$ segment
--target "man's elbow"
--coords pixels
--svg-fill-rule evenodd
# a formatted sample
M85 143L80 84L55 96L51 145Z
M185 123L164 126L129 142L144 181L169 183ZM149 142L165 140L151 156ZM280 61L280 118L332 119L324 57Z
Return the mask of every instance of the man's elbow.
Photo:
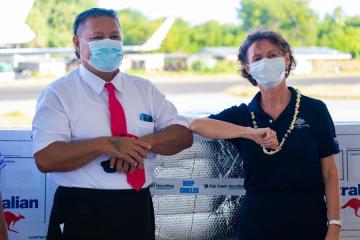
M177 138L173 140L173 144L169 145L170 144L166 144L162 146L161 145L161 150L158 152L162 155L170 156L178 153L185 149L186 149L192 146L193 142L193 136L192 132L188 129L184 127L185 129L181 134L177 136Z
M51 172L51 171L48 161L46 161L46 157L45 157L38 153L37 153L34 155L35 159L36 165L40 172L45 173Z
M193 135L191 131L187 131L185 138L186 139L185 141L184 148L182 149L190 148L193 144Z
M179 147L174 154L179 152L185 149L190 148L193 144L193 136L192 132L188 129L187 128L184 132L182 137L181 138L182 140L180 145L179 143Z
M180 131L178 133L176 137L177 139L181 139L179 142L179 148L182 148L178 151L180 151L187 148L191 147L193 143L193 134L191 130L190 129L190 125L189 127L181 126L176 126L178 127Z

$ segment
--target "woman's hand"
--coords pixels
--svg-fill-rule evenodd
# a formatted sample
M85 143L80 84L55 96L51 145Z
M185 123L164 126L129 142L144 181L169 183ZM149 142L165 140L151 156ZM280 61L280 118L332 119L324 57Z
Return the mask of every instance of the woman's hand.
M270 128L250 128L249 133L249 139L253 140L254 141L260 145L267 148L275 149L277 148L279 144L277 139L276 132L274 131Z
M327 234L325 240L340 240L340 230L341 230L339 226L338 225L330 224L328 228Z

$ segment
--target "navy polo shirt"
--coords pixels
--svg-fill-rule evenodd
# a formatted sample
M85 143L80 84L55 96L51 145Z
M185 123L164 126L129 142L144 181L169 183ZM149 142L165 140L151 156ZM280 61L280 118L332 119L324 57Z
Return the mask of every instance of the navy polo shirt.
M244 186L247 192L270 191L307 191L324 193L324 186L321 168L321 159L339 152L339 147L336 139L335 128L331 117L326 106L322 101L308 97L302 95L300 105L298 117L294 128L287 138L281 150L277 153L273 155L264 154L261 146L250 140L241 138L228 140L236 146L243 160L243 165L245 176ZM296 90L290 87L291 95L291 99L288 105L275 121L268 114L264 112L260 106L260 92L255 96L248 106L243 104L229 108L217 114L209 116L209 118L220 120L243 126L248 126L253 127L250 112L254 112L258 128L269 127L276 132L279 143L290 126L295 111L296 97Z

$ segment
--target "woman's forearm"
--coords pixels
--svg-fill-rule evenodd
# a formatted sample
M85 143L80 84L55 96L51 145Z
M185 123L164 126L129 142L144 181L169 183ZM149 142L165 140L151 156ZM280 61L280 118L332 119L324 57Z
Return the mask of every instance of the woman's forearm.
M339 183L339 177L338 170L336 164L335 156L333 155L321 159L321 163L322 173L324 181L325 187L325 192L327 204L327 214L328 220L340 220L340 206ZM340 232L341 228L339 225L329 224L327 234L325 240L340 240Z
M201 119L196 119L192 121L189 127L191 131L204 137L214 139L222 139L243 138L250 138L250 128L237 125L221 121L205 118Z
M325 191L327 203L328 211L328 219L331 220L339 220L340 218L340 207L339 184L338 174L334 174L325 179Z
M337 170L335 157L332 155L321 160L322 164L322 171L324 180L325 188L325 193L327 202L328 212L328 219L331 220L339 220L340 218L340 204L339 181L339 177L338 170Z

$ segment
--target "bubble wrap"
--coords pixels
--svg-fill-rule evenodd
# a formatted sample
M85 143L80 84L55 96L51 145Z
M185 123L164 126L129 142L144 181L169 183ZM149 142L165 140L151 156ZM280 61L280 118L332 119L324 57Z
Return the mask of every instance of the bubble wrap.
M224 196L198 195L182 195L153 195L153 200L155 212L156 232L156 239L163 240L193 240L198 239L204 240L209 239L213 240L221 239L228 240L237 239L237 222L241 201L243 196L228 195ZM202 141L194 143L193 147L173 156L158 156L158 163L155 173L156 178L180 178L185 179L208 178L240 178L242 175L242 162L238 152L232 144L224 141Z

